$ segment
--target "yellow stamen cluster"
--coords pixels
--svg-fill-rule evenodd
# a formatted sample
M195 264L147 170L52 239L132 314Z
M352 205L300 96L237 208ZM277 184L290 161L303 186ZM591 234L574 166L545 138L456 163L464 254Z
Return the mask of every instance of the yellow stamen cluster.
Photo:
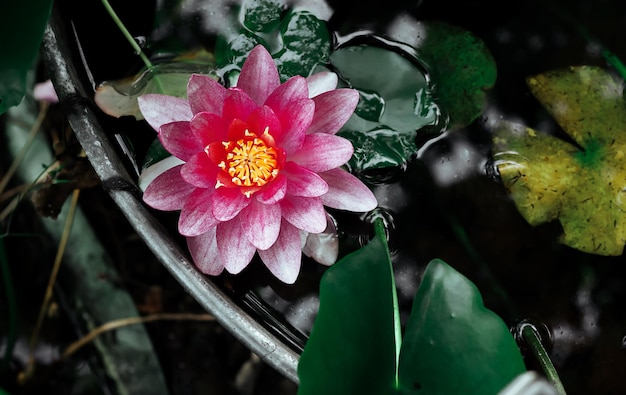
M277 152L273 147L268 147L263 140L257 137L250 137L233 141L223 142L227 151L226 160L219 163L218 166L227 172L232 178L233 185L251 187L255 186L259 187L264 185L276 177L279 171L278 167Z

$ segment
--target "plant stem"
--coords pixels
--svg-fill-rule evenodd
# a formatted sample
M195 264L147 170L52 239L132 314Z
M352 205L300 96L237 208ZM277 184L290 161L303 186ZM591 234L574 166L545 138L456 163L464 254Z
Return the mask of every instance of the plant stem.
M148 70L151 70L154 74L154 66L142 50L137 42L122 22L111 6L108 0L101 0L105 8L121 32L135 51L139 56ZM156 85L160 92L163 93L163 88L159 79L155 73L153 76Z
M528 324L523 326L522 331L522 336L523 338L530 348L535 357L538 361L548 380L556 389L559 395L566 395L566 392L557 372L548 355L540 340L540 338L535 328L532 325Z

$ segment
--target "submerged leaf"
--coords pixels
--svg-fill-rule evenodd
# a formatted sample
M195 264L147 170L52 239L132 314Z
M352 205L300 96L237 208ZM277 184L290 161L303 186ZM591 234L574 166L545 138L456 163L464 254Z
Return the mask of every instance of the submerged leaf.
M494 143L495 162L505 185L509 190L521 214L532 226L558 219L563 229L562 243L585 252L603 255L620 255L626 242L626 223L624 215L626 200L626 166L624 160L626 149L626 138L624 134L626 122L626 111L622 94L622 85L616 81L605 71L597 67L581 66L534 76L528 79L529 88L554 118L581 148L558 138L516 125L505 124L495 132Z
M157 93L186 98L187 84L191 75L195 73L209 75L217 79L216 69L213 56L206 51L202 50L181 55L169 61L156 64L152 69L145 69L135 76L113 81L106 81L100 84L96 91L94 100L100 109L107 114L115 117L132 116L139 120L143 119L137 103L137 98L144 94Z
M497 73L496 63L486 45L481 39L470 32L458 27L441 22L431 21L420 23L424 35L420 38L416 48L427 64L432 74L432 79L436 87L435 92L439 106L449 115L451 127L463 127L475 120L482 112L485 102L485 91L491 88L495 84Z

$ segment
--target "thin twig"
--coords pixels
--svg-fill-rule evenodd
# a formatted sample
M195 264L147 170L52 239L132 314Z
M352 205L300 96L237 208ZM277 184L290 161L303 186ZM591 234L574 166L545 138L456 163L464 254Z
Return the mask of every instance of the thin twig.
M63 359L67 358L78 350L92 341L98 336L105 332L120 328L125 326L163 320L182 320L205 321L214 321L214 316L207 314L175 313L162 313L139 317L132 317L114 320L106 323L94 329L85 336L69 345L62 354L61 358Z
M16 195L22 194L30 188L30 184L26 183L19 185L12 188L6 191L2 192L0 192L0 204Z
M27 138L26 142L15 157L10 167L3 177L0 181L0 195L2 193L20 164L23 160L35 137L40 129L48 109L49 105L47 102L41 102L40 110L37 118L31 129Z
M80 194L80 189L74 189L69 209L65 222L65 225L61 236L51 275L50 276L43 302L40 309L38 318L29 346L29 359L26 372L30 372L34 366L34 351L47 310L53 294L53 289L68 240L70 235L77 204L78 198Z

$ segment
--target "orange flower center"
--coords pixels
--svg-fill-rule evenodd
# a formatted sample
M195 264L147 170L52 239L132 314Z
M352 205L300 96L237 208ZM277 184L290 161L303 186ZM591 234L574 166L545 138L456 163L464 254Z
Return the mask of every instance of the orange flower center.
M252 187L260 187L266 184L277 176L279 171L279 167L278 154L275 148L267 146L264 140L251 133L246 130L245 137L235 141L225 141L221 143L225 146L226 156L225 160L220 162L218 166L232 177L232 183L239 186Z

